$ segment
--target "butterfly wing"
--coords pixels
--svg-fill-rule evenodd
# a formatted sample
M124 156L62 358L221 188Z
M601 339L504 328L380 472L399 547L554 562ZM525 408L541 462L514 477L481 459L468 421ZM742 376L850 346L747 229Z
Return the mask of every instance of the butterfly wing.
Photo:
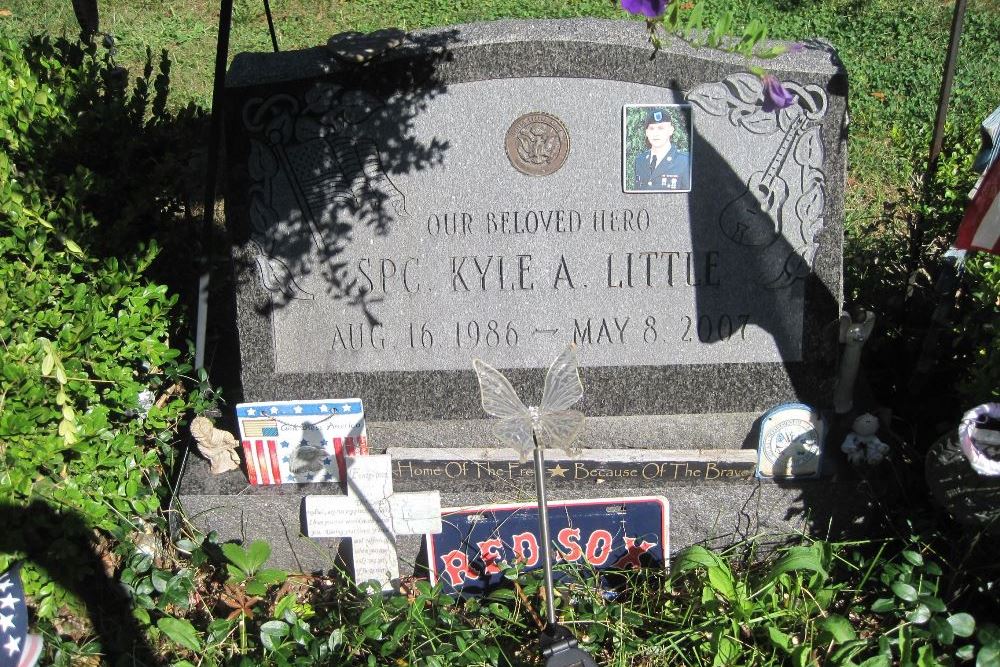
M583 429L585 418L581 412L574 410L562 410L564 411L551 412L542 414L538 422L538 429L540 433L541 442L547 447L553 447L565 450L569 454L574 455L579 453L579 449L574 447L573 444Z
M582 398L583 392L575 351L575 345L569 344L551 365L546 376L542 402L539 412L538 428L542 435L542 441L545 446L561 448L573 452L572 445L582 430L584 422L584 414L570 408Z
M493 433L500 441L513 447L518 453L522 464L530 458L534 448L534 442L531 418L525 415L524 417L515 417L499 420L493 427Z
M531 415L528 409L519 398L508 380L498 370L476 358L473 363L479 382L482 406L485 412L500 419L493 429L495 435L503 442L518 450L523 462L533 448L532 425Z
M547 413L567 410L583 397L583 387L580 379L577 360L575 353L575 345L569 344L550 366L546 376L540 412L543 416Z

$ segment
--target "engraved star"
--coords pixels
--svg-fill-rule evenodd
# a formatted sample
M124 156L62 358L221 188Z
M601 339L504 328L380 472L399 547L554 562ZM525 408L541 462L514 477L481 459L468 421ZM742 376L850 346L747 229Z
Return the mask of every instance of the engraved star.
M322 404L319 408L320 412L326 413L329 412L329 408L326 404Z
M290 459L288 456L285 456L280 460L284 463L289 463Z
M352 408L351 409L351 405L347 404L343 406L342 407L343 412L351 412Z
M7 632L14 628L16 626L13 622L13 615L0 614L0 631Z
M299 446L301 447L305 447L309 445L308 441L306 439L302 439Z
M15 603L19 601L19 598L16 598L9 594L5 595L7 596L0 598L0 609L15 609Z
M290 445L291 444L287 441L281 441L278 445L282 448L288 448Z
M4 580L6 581L0 582L0 592L6 592L8 588L9 588L14 584L8 580Z
M248 416L252 416L256 415L256 410L253 408L248 408L247 410L247 414Z
M322 461L325 466L328 466L332 464L332 459L328 457L326 458L324 458L323 461Z
M570 469L566 468L562 468L561 464L557 464L556 466L550 469L550 478L559 477L566 478L566 473Z
M298 405L294 406L293 411L296 414L300 414L304 411L301 405Z
M280 409L276 406L272 406L270 409L271 414L278 414L279 410Z
M20 652L20 645L21 637L11 636L8 640L4 645L9 657L14 655L16 653Z

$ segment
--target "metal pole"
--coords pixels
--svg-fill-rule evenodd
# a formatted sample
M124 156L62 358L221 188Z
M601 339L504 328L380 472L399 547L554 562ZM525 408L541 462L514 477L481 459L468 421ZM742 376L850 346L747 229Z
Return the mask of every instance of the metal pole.
M939 100L928 166L925 176L925 183L930 181L936 168L937 161L942 150L944 129L948 110L951 91L958 54L967 0L956 0L953 16L949 44L939 96Z
M269 0L265 0L263 2L270 35L272 42L274 52L278 52L279 50L275 27L271 10Z
M216 56L208 151L206 165L206 182L204 196L204 212L199 263L200 267L197 314L195 337L195 370L204 368L207 322L208 294L212 261L212 239L214 224L216 184L222 125L222 101L225 83L225 73L228 60L229 41L232 22L233 0L221 0Z
M554 601L553 576L550 552L550 538L544 475L545 471L543 450L538 442L537 435L533 431L534 449L534 462L539 512L539 526L546 590L547 621L549 625L556 625L556 620Z

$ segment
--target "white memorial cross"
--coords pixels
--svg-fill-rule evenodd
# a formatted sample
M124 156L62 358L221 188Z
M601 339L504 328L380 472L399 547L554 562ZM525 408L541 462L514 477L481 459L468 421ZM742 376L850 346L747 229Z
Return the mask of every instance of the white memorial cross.
M391 457L387 455L346 456L347 496L310 495L305 498L306 532L309 537L350 537L355 580L359 583L371 580L379 581L385 591L391 590L400 577L395 543L396 535L440 533L442 528L439 491L392 493Z

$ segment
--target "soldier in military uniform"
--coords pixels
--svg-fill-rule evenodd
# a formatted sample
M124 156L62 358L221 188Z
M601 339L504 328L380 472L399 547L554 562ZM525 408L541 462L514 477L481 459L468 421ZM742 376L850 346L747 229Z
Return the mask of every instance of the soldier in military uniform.
M644 123L646 142L649 148L637 156L634 163L635 181L634 190L663 191L690 191L690 158L688 153L680 151L673 142L675 127L672 116L664 109L652 108L647 111Z

